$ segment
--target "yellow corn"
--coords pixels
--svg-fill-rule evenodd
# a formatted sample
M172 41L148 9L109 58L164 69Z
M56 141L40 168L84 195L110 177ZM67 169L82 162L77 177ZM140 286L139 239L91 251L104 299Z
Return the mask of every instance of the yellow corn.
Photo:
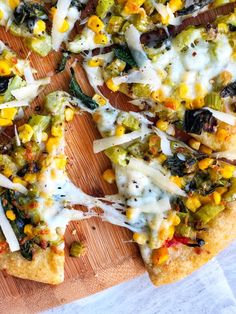
M37 175L34 173L28 173L24 176L24 180L29 183L32 184L36 182L37 180Z
M2 109L0 113L0 116L4 119L14 120L15 116L17 112L17 109L15 108L4 108L6 109Z
M8 0L8 5L9 3L10 8L14 10L19 4L20 2L20 0Z
M204 170L206 169L213 164L214 160L215 159L210 158L207 158L200 160L198 164L199 169Z
M9 76L11 73L11 67L8 61L6 60L0 60L0 76Z
M73 120L74 116L75 113L73 109L69 108L66 108L65 111L65 120L68 122Z
M174 13L179 10L183 7L183 4L182 0L170 0L169 5L170 8L173 13Z
M201 204L200 200L198 196L192 196L188 198L185 204L187 208L193 212L195 212L201 205Z
M59 28L59 32L64 33L68 31L70 26L67 20L65 19L62 24Z
M48 153L51 153L59 146L60 142L60 138L58 137L50 137L47 142L46 145L46 149Z
M223 85L227 85L231 82L232 78L233 78L231 73L228 71L224 71L220 74L220 78Z
M160 89L159 90L152 92L151 97L156 101L162 102L165 98L164 92Z
M183 183L183 178L182 178L178 176L171 176L170 179L171 181L181 188L183 187L184 181Z
M203 107L205 103L204 102L204 98L202 97L198 97L194 99L193 99L190 106L191 109L199 109Z
M161 16L161 21L163 25L168 25L170 20L170 18L169 14L164 15L166 16Z
M138 14L140 10L141 5L143 4L145 0L128 0L125 5L124 8L124 13L129 14Z
M13 175L13 172L11 168L5 166L3 172L3 174L7 177L9 177Z
M104 61L102 59L96 58L94 58L87 61L88 66L93 67L98 67L103 65Z
M188 86L184 83L182 83L179 85L179 89L178 90L180 98L184 99L187 98L187 97L189 90Z
M3 19L4 16L4 12L1 8L0 10L0 20Z
M50 10L50 16L52 20L53 18L54 17L57 10L57 8L56 7L52 7Z
M210 154L212 153L212 149L204 145L201 145L199 151L205 154L211 155Z
M198 141L192 138L188 141L189 146L194 149L197 150L200 148L201 143Z
M12 181L14 182L12 183L18 183L24 186L27 186L27 182L25 182L22 178L18 177L14 177Z
M32 237L33 235L33 226L30 224L28 224L24 226L24 232L27 236Z
M235 166L227 164L225 164L220 170L220 172L223 178L227 179L232 178L233 174L235 170Z
M96 103L100 106L104 106L106 103L107 102L105 98L104 98L100 95L99 94L95 94L92 99L95 101L96 101Z
M118 91L119 89L119 85L114 84L113 80L112 79L108 79L106 82L107 87L114 92Z
M105 181L111 184L115 182L115 171L114 173L113 169L108 169L106 170L105 170L102 176Z
M0 126L2 127L11 126L13 124L12 120L8 119L6 119L0 118Z
M43 132L42 135L42 142L46 142L48 139L48 134L45 132Z
M161 164L167 159L166 154L165 156L162 152L157 158L157 159Z
M148 240L148 236L144 233L134 233L133 236L133 240L140 245L144 245L147 241Z
M156 123L156 127L163 131L166 131L168 128L168 122L166 121L164 121L160 119L160 121L159 119Z
M227 33L228 31L228 25L225 23L219 23L217 26L218 31L221 33Z
M100 18L98 16L94 15L90 17L87 23L88 28L90 28L93 32L97 33L101 32L104 28L104 24Z
M64 170L66 166L67 162L67 159L65 155L59 155L61 156L57 156L55 159L55 162L57 169L62 170Z
M215 191L213 193L213 199L216 205L219 205L221 201L221 194L219 192Z
M18 129L19 133L19 137L23 144L24 143L29 142L31 139L34 133L34 131L30 125L29 124L25 124L21 126Z
M35 35L43 34L41 33L45 32L46 28L46 23L42 20L38 20L35 24L33 32Z
M108 43L108 39L107 35L106 35L102 33L97 33L96 35L95 33L94 40L95 44L99 44L104 45Z
M216 191L221 195L222 195L228 191L229 190L225 187L220 187L216 188Z
M117 136L123 136L125 133L125 127L121 125L119 125L116 127L115 134Z
M176 226L181 222L181 221L179 217L175 212L171 212L168 216L167 218L168 222L170 222L171 225Z
M216 133L216 136L219 141L225 141L229 135L229 132L225 129L218 129Z
M15 213L11 210L7 210L6 212L6 216L9 220L13 221L17 218L16 217Z
M198 195L198 197L201 203L201 205L204 205L209 203L213 201L212 200L211 195L207 195L203 196L204 195Z
M63 125L53 125L51 129L51 132L53 136L58 137L62 137L63 133L64 127Z
M164 263L169 259L169 255L168 248L164 247L162 247L158 249L154 249L152 255L152 261L154 266L156 266Z
M202 84L198 82L196 83L195 84L195 91L197 95L197 97L202 97L200 98L204 97L205 93L205 90Z
M133 219L137 216L137 209L130 207L126 210L126 216L128 220L132 220Z

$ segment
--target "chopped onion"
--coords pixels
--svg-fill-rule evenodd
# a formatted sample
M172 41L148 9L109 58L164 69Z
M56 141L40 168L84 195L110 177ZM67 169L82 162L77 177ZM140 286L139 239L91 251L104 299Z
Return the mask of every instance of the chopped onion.
M122 136L113 136L101 139L95 140L93 143L93 147L94 153L98 153L110 147L127 143L141 137L141 138L150 133L150 129L149 129L146 127L142 127L141 130L130 132L132 133L125 134Z
M235 125L236 123L236 117L230 114L215 110L208 107L204 107L204 109L206 109L210 111L215 118L230 125Z
M217 152L212 154L213 157L218 158L224 158L232 161L236 160L236 151L224 151L222 152Z
M25 67L24 70L24 74L27 84L33 84L35 80L34 79L32 71L30 65L29 65Z
M14 183L6 177L4 175L0 174L0 186L5 188L14 190L19 192L23 194L26 194L28 191L22 184L18 183Z
M16 144L18 147L21 146L21 142L19 136L16 125L14 125L14 130L16 142Z
M5 213L0 200L0 225L3 233L9 246L11 252L19 251L20 249L19 243L15 234L5 214Z
M159 170L152 167L142 160L141 159L131 158L129 164L128 163L128 168L132 169L138 172L140 172L147 176L158 186L163 190L169 192L169 193L184 196L186 196L186 193L182 190L175 184L169 180L168 176L163 175Z
M16 100L0 104L0 109L11 108L18 107L22 107L29 106L29 101L31 100L27 99L23 99L25 100Z
M173 154L171 150L171 147L170 142L167 137L167 136L164 132L157 128L154 128L155 133L160 137L161 141L161 149L164 154L170 156L174 155Z

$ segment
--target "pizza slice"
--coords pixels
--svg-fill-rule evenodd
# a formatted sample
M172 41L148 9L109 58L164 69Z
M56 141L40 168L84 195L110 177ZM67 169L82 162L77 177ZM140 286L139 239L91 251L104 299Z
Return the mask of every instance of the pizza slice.
M235 52L235 28L236 14L233 13L225 17L220 17L212 24L206 27L189 27L173 38L169 38L158 48L152 47L152 42L144 45L140 40L140 33L134 25L129 26L125 33L126 45L115 46L111 52L94 56L88 55L85 59L84 66L91 84L95 88L106 83L107 87L114 92L119 91L134 99L132 103L137 105L141 109L146 107L156 116L159 125L163 120L165 126L172 125L176 130L176 134L187 133L189 137L189 143L194 148L201 149L201 143L209 148L208 152L216 151L220 152L232 150L235 139L235 116L234 112L236 71ZM222 153L222 157L227 155ZM235 158L231 155L230 159Z
M141 252L152 282L156 285L166 284L185 277L205 263L236 238L235 175L235 166L224 160L199 152L182 142L160 130L141 113L125 112L111 106L108 101L99 94L95 94L93 98L84 95L73 77L70 86L71 93L80 99L80 107L91 113L103 138L95 141L93 147L95 153L103 151L112 162L112 169L107 169L102 176L108 183L116 182L119 192L118 196L111 196L109 200L118 199L125 206L126 226L134 232L133 240L139 244ZM94 106L92 99L100 106ZM170 128L167 133L172 133Z
M34 77L35 70L31 68L29 60L22 60L0 40L0 127L4 127L12 125L14 120L22 116L23 112L23 108L26 108L34 99L39 93L42 88L46 85L50 83L50 78L45 78L37 80Z
M234 1L216 1L208 0L192 1L172 0L168 1L142 0L127 0L123 1L105 0L90 0L82 11L81 17L84 24L82 29L68 45L68 50L74 53L79 53L83 51L106 47L117 44L122 45L126 43L125 33L131 24L142 34L142 41L145 41L149 38L155 38L159 44L167 38L169 34L176 33L177 27L188 17L197 15L200 11L219 6ZM167 26L177 26L173 27L167 28ZM189 21L189 25L194 21ZM215 15L220 14L216 12Z

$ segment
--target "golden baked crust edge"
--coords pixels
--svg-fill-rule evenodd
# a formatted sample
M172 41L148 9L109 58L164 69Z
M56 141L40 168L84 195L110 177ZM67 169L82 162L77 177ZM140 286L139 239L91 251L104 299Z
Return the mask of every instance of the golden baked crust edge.
M22 257L20 253L16 252L7 254L0 254L0 269L5 270L7 274L24 279L33 280L39 282L56 285L63 282L64 278L64 252L58 254L54 252L49 248L45 250L40 249L35 253L33 261L29 261Z
M141 247L141 252L143 256L150 278L154 285L158 286L166 284L169 284L184 278L201 267L236 239L236 203L234 202L209 225L209 231L203 231L200 235L206 243L199 254L193 249L183 245L171 248L171 255L172 257L169 263L164 264L154 268L149 261L145 257L145 255Z

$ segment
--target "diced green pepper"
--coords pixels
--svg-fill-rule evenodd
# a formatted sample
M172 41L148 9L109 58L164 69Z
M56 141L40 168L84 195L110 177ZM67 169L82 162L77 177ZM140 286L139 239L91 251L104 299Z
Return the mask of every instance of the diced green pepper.
M30 49L38 54L43 57L47 56L50 52L52 49L52 43L51 38L49 35L45 34L43 35L45 36L39 37L26 38L26 43L29 48Z
M82 243L78 241L74 241L71 245L70 247L70 251L69 253L71 257L78 257L83 256L86 252L86 248L83 243Z
M192 227L187 225L183 223L181 223L177 226L176 227L176 233L181 236L193 239L194 238L196 237L196 232Z
M119 32L120 28L121 28L124 21L124 19L120 16L112 16L109 21L107 27L107 32L110 34L114 34Z
M105 153L107 156L112 162L121 166L126 166L127 164L127 151L123 148L119 146L114 146L116 147L111 147L105 150Z
M136 97L147 98L151 95L151 91L149 85L139 84L141 83L136 83L132 85L132 91L133 93Z
M128 113L122 113L118 118L119 120L122 124L124 126L128 129L132 131L134 131L140 129L140 125L139 120L132 115Z
M99 0L98 3L98 4L96 8L96 14L102 19L104 19L109 11L111 9L115 2L114 0Z
M204 102L205 106L209 107L213 109L221 111L223 108L222 102L219 93L214 92L210 92L212 93L207 94L204 99Z
M223 199L228 202L235 201L236 199L236 178L232 178L231 181L231 185L229 191L225 194L223 195Z
M199 221L200 221L202 225L206 225L208 223L213 219L221 212L225 209L225 206L223 205L219 205L207 204L203 206L195 213L195 218Z

